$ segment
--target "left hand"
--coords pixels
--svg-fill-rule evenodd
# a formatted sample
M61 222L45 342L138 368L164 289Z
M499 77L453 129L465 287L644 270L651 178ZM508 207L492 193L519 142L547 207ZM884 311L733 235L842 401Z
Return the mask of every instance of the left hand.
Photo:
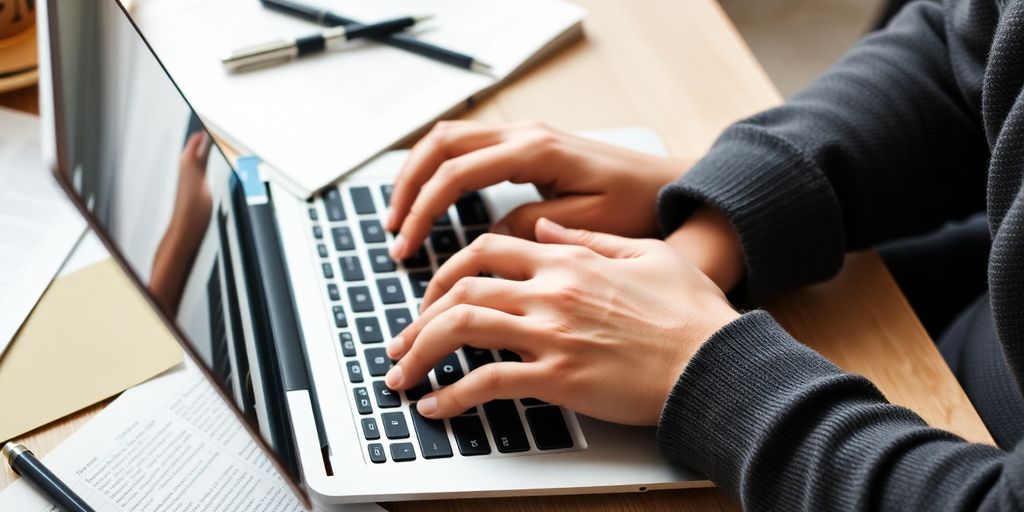
M537 243L507 236L486 234L448 261L433 278L425 295L422 315L388 345L388 354L398 361L386 377L387 386L400 390L414 386L446 355L465 345L482 348L509 349L521 355L524 362L495 362L476 369L457 382L419 400L419 413L432 418L451 417L490 400L531 397L558 404L592 417L624 424L655 425L668 395L693 354L717 330L739 316L715 284L661 240L635 240L563 227L543 218L535 224ZM480 273L490 273L505 279L478 277Z

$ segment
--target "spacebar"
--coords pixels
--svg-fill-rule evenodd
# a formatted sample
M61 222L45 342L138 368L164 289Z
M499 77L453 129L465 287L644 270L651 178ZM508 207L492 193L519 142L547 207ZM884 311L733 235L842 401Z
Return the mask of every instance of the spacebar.
M410 412L423 456L425 459L452 457L453 453L451 447L443 421L430 419L422 417L418 412L415 404L410 405Z

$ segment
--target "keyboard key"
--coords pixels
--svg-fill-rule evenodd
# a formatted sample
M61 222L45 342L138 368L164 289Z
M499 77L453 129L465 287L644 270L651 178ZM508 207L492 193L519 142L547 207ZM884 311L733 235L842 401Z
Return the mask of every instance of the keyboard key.
M453 353L448 355L440 361L434 369L436 379L439 385L444 386L449 385L454 383L463 377L464 373L457 355Z
M365 243L383 243L386 239L384 230L379 221L375 219L368 220L364 220L360 222L360 228L362 233L363 239Z
M408 275L413 295L416 298L422 298L424 295L431 277L431 273L427 272L413 272Z
M312 221L316 221L320 218L316 209L312 207L311 206L308 210L309 219Z
M327 248L324 244L318 244L317 247L318 255L322 258L326 258L329 256Z
M498 352L502 360L502 361L511 362L522 362L522 359L520 355L507 349L503 349Z
M346 328L348 325L346 316L344 310L341 306L334 306L332 309L334 320L335 326L340 329L341 328Z
M417 401L427 394L433 391L432 386L428 378L425 378L414 386L406 391L406 396L411 401Z
M491 432L496 442L498 451L502 453L508 453L526 451L530 448L525 431L514 403L510 400L496 400L483 405L490 426Z
M365 439L370 440L376 440L380 438L380 434L375 418L364 418L360 420L363 433Z
M461 455L466 456L485 455L491 453L491 449L485 433L482 422L478 416L474 415L470 416L462 416L454 417L449 420Z
M348 357L354 357L356 354L355 344L353 339L351 333L347 332L343 332L339 334L339 340L341 344L343 356Z
M348 227L343 226L332 228L331 231L334 247L338 251L346 251L353 250L355 246L351 231Z
M327 290L329 297L331 301L340 301L340 292L335 284L332 283L327 285Z
M365 187L353 187L349 190L353 201L353 206L358 214L371 214L376 212L373 200L369 188Z
M323 237L323 229L319 226L317 225L312 228L314 238L318 240L322 239Z
M384 448L380 443L374 443L369 445L368 444L368 449L370 460L374 463L382 463L386 462L386 457L385 453Z
M380 189L384 202L385 206L390 206L391 198L394 189L393 185L390 184L380 185Z
M353 393L356 401L357 411L361 414L368 414L372 412L372 407L369 395L367 389L363 387L353 389Z
M370 344L373 343L379 343L383 341L383 337L378 320L374 317L356 318L356 326L359 338L362 343Z
M348 376L352 383L361 383L364 379L362 369L358 361L347 361L346 365Z
M410 408L410 413L421 449L421 453L424 458L428 459L452 457L453 453L443 421L425 418L419 414L415 406L413 404Z
M374 307L372 298L368 287L364 286L349 287L347 291L348 294L350 307L355 312L366 312L373 311Z
M481 196L478 192L472 192L463 196L456 202L455 206L461 222L463 226L477 225L482 224L490 224L490 219L486 207Z
M409 437L409 431L403 412L393 412L391 413L385 413L381 415L384 431L388 439L403 439Z
M440 229L433 231L430 235L431 244L434 250L435 254L452 254L458 251L462 247L453 229Z
M487 232L487 230L483 229L468 229L464 231L467 246L468 245Z
M396 462L402 462L416 460L415 452L412 443L397 443L391 445L390 448L392 459Z
M490 349L484 349L467 346L463 348L463 354L465 355L470 372L484 365L495 362L495 360Z
M340 267L343 280L347 282L364 280L364 276L361 265L357 256L343 256L339 258L339 267Z
M407 308L401 308L397 309L390 309L385 311L386 319L388 323L391 336L394 337L401 333L408 325L412 323L412 318Z
M444 213L435 220L434 227L444 227L451 226L452 222L450 217L447 211Z
M421 246L417 252L411 257L402 262L404 267L408 269L425 268L429 268L430 265L428 255L425 247Z
M384 304L393 304L405 302L405 298L400 281L396 278L387 278L385 279L379 279L377 282L378 289L381 299Z
M324 192L323 197L324 204L327 214L328 219L331 221L341 221L346 219L346 217L342 202L340 191L336 188L332 187Z
M399 393L387 387L383 381L377 381L373 383L374 394L375 394L378 407L383 408L395 408L401 406L401 399Z
M561 409L557 406L548 406L531 408L526 410L525 414L533 435L537 448L541 450L548 450L569 448L573 447L573 441L565 422Z
M383 248L376 249L370 249L368 252L371 268L376 273L380 273L393 272L396 268L395 263L389 256L387 249Z
M376 377L385 375L393 364L392 360L388 357L384 348L372 348L364 351L367 364L367 370L370 375Z
M534 398L524 398L519 401L525 406L529 406L548 405L548 403L544 401Z

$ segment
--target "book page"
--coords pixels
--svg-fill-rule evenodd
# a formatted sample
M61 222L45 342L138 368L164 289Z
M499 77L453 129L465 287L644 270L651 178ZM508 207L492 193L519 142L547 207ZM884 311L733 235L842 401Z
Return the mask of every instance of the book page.
M44 459L43 463L98 512L152 512L169 510L206 511L238 510L245 511L299 512L303 509L291 490L200 373L188 362L161 376L127 391ZM59 511L57 507L20 478L0 494L0 510L16 510L30 512ZM374 503L325 507L316 506L317 511L369 512L383 510Z

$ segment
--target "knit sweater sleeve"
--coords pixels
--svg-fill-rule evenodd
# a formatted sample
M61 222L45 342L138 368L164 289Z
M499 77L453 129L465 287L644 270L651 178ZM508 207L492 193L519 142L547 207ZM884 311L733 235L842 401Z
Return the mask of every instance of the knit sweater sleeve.
M1008 453L987 445L970 444L950 433L930 428L913 412L887 403L878 390L863 377L844 373L815 352L793 339L765 312L749 312L718 332L698 351L671 392L658 427L658 444L665 456L703 471L725 491L740 500L745 510L890 510L897 511L1024 510L1024 442Z
M899 236L923 232L945 221L984 209L984 171L988 150L974 96L956 79L955 67L973 56L949 47L948 37L958 37L952 26L953 8L925 0L910 5L884 29L864 38L823 76L782 105L729 126L703 159L680 179L661 190L658 208L662 230L667 234L678 228L699 204L707 203L724 212L739 236L745 258L748 292L760 296L826 279L839 269L844 251L864 247Z

